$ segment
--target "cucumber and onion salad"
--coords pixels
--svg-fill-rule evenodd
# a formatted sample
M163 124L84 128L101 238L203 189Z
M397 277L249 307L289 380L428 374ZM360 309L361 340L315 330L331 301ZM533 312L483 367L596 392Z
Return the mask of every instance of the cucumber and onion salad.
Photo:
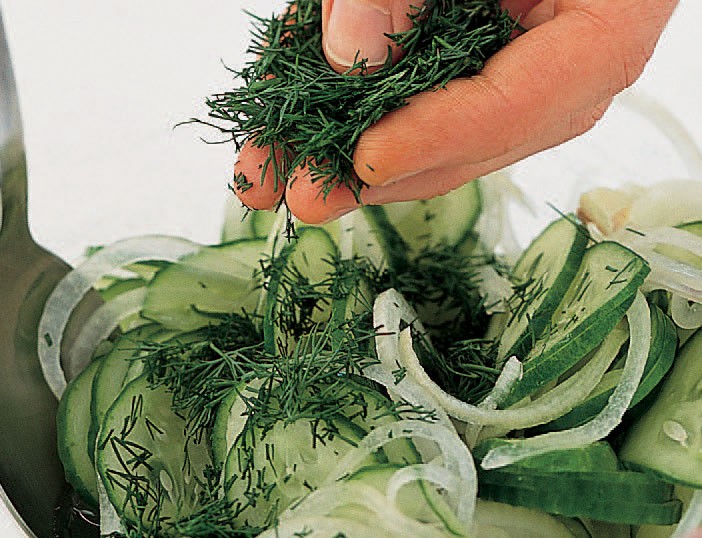
M480 536L681 536L702 520L702 215L702 194L696 182L668 182L646 189L584 193L577 213L558 215L511 264L500 256L493 225L500 201L494 194L497 178L484 178L434 200L364 208L323 227L297 225L294 235L284 234L285 214L227 215L221 245L202 246L180 238L157 236L128 239L95 251L60 283L48 301L40 324L38 346L46 381L59 399L58 447L68 480L80 499L76 508L101 526L101 532L138 536ZM62 370L59 349L71 310L94 288L106 299L67 353L84 369L75 376ZM657 213L655 199L680 195L685 186L698 192L680 216Z

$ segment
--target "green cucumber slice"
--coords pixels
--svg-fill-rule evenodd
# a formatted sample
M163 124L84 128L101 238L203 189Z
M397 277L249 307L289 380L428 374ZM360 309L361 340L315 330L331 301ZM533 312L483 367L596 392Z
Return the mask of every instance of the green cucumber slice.
M146 342L161 342L177 334L173 331L166 330L157 324L148 324L136 328L120 336L111 350L103 359L93 381L90 404L91 422L89 437L90 446L93 451L96 440L105 415L112 404L127 383L141 375L141 362L134 359L144 352L144 346Z
M449 507L433 485L421 480L417 480L406 485L398 492L397 506L404 514L413 519L442 528L448 535L463 536L463 527ZM388 484L394 473L406 465L388 463L365 466L348 476L347 481L358 481L371 486L382 493L386 493ZM335 511L334 515L344 515L343 509Z
M171 410L172 396L163 386L152 390L146 376L142 375L126 385L105 416L96 447L96 467L110 501L120 516L139 528L144 535L152 536L173 534L169 529L169 523L192 514L198 508L205 467L211 463L207 444L197 442L185 433L185 420Z
M609 444L603 440L583 447L564 450L556 450L543 454L530 457L501 469L502 471L520 473L524 471L554 470L558 472L565 471L579 472L596 471L617 471L620 467L617 456ZM504 438L492 438L479 443L472 451L475 458L480 461L493 448L508 443Z
M479 181L472 181L449 193L432 199L388 204L383 206L389 222L398 232L407 246L410 260L424 249L440 246L453 246L461 244L468 238L480 215L482 207L482 199Z
M238 523L263 528L273 524L278 513L313 490L318 488L334 471L340 459L359 442L363 436L345 417L336 417L333 422L336 434L318 432L317 428L327 428L330 424L321 424L316 420L300 420L287 424L281 420L265 431L259 428L245 429L229 451L224 469L223 481L227 486L226 496L233 504L233 517ZM378 460L370 459L369 464Z
M254 389L247 389L248 385L245 383L240 383L229 392L219 405L211 435L211 448L214 464L219 467L223 467L226 461L229 450L236 440L236 438L241 431L247 418L245 415L247 408L245 401L241 396L241 392Z
M324 323L329 320L330 306L328 298L330 275L333 270L332 260L338 256L337 247L330 235L323 228L313 227L303 227L298 230L298 237L282 248L270 265L270 277L267 284L263 322L264 343L266 350L273 354L284 355L293 349L297 340L310 328L318 323ZM291 292L301 292L308 294L291 304Z
M168 328L183 331L196 329L219 321L217 314L253 312L259 300L260 276L260 260L267 250L266 241L262 239L243 239L220 245L206 247L194 254L186 257L158 272L149 284L142 312L143 316Z
M502 362L514 355L521 359L526 356L536 340L548 326L552 316L572 281L579 267L588 242L587 231L578 223L572 214L552 222L527 248L516 263L511 276L515 286L515 293L510 301L510 311L509 318L500 338L498 350L498 360Z
M606 484L596 491L582 490L565 495L557 490L557 484L539 483L537 489L531 486L527 487L488 483L483 481L479 485L479 494L481 498L529 508L541 509L549 513L570 517L585 517L613 523L636 525L652 524L659 525L668 525L679 521L682 507L680 501L676 499L663 502L633 502L613 497L612 491L607 489Z
M621 459L628 467L649 470L673 482L696 488L702 488L702 359L702 330L698 330L684 345L678 355L670 373L655 401L645 414L636 421L628 432L619 454Z
M90 442L89 435L91 421L90 404L92 383L104 357L93 361L68 385L59 403L57 414L57 444L59 457L63 465L66 479L84 501L94 507L98 507L98 493L92 446Z
M576 274L551 319L550 324L524 360L523 375L519 382L515 383L505 401L505 406L510 406L541 389L573 367L599 344L623 317L634 298L636 293L650 269L643 259L625 247L613 242L601 242L587 249Z
M672 366L677 349L677 335L675 326L668 316L664 314L662 310L653 304L649 304L651 315L651 332L652 336L649 354L641 381L633 397L629 407L633 408L654 390L662 380ZM606 404L611 394L618 383L621 375L621 369L617 368L606 373L598 385L588 398L568 413L549 423L535 429L539 431L555 431L576 427L588 421L600 412Z
M392 402L373 389L349 379L339 395L340 402L351 396L343 408L322 420L317 417L258 422L257 413L241 415L240 411L244 406L235 404L229 407L236 413L225 427L238 435L228 452L223 475L223 483L227 485L227 497L233 504L233 516L239 523L257 527L269 526L282 510L324 484L330 475L336 472L338 464L372 429L399 420L392 410ZM412 442L403 438L391 440L380 450L367 456L360 467L376 463L407 464L421 461ZM278 397L275 387L269 395L268 388L264 383L266 394L257 393L256 398L275 406ZM306 397L325 390L324 386L319 386ZM242 427L242 421L249 421Z
M483 538L591 538L590 533L576 520L570 520L553 516L542 511L481 499L477 500L474 523L475 536Z
M621 524L643 524L657 521L661 524L668 524L670 518L679 517L680 507L673 494L673 486L648 474L622 470L616 455L607 442L599 442L580 448L555 451L526 459L506 467L486 471L478 466L479 497L486 499L543 510L548 513L571 517L581 517ZM476 458L480 460L492 448L508 441L501 439L491 439L478 445L473 451ZM642 515L642 507L651 509L651 515ZM620 511L607 509L608 504L616 505Z

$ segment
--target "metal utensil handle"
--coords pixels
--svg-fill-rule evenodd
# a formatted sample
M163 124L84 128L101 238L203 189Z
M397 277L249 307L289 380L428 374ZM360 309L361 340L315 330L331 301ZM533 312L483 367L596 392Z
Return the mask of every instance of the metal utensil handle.
M16 86L7 40L0 10L0 170L7 170L16 166L24 159L24 152L22 136L22 126ZM3 182L4 171L0 176L0 188Z

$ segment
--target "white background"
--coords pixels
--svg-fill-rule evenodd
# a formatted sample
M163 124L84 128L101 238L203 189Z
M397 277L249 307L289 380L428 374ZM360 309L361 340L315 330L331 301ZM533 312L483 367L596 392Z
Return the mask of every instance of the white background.
M243 8L267 16L281 0L0 0L14 60L23 114L30 171L30 214L34 235L39 242L73 262L87 245L106 243L140 233L174 233L205 242L216 242L234 156L232 145L206 145L198 137L218 138L216 132L188 125L174 130L173 125L194 116L205 118L204 97L231 87L231 76L222 65L239 66L248 40L249 22ZM596 184L658 179L685 174L673 151L654 136L648 136L640 120L617 116L616 109L596 131L576 144L526 163L528 172L519 182L542 210L548 200L562 209L574 209L573 182L581 189ZM637 89L653 96L681 119L697 140L702 142L702 107L698 100L702 79L699 37L702 3L695 0L682 1ZM533 222L521 229L535 229Z

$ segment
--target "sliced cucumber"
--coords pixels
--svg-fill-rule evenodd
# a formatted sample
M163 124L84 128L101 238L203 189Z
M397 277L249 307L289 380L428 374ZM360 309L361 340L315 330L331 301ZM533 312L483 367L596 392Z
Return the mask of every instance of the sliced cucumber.
M297 238L283 247L271 264L266 296L263 323L264 345L269 352L280 355L284 355L293 349L297 340L316 324L329 321L330 306L328 286L333 267L331 262L338 254L336 245L329 234L321 228L313 227L304 227L299 229ZM300 291L304 295L297 300L290 301Z
M96 373L100 367L102 359L93 361L69 384L60 401L57 412L57 443L59 457L63 465L66 478L82 499L93 507L98 507L98 496L96 475L89 435L91 420L90 405L92 384Z
M569 215L553 222L536 238L524 252L516 263L511 276L517 290L510 302L511 313L499 341L498 360L502 362L513 355L523 358L548 326L551 318L578 270L588 242L588 234L573 216Z
M644 399L662 380L672 366L677 349L677 335L675 326L662 310L654 305L650 304L651 320L651 332L652 336L649 353L642 378L629 406L631 409ZM588 398L568 413L537 429L541 431L550 431L568 429L578 426L588 421L602 410L619 381L621 374L621 368L616 368L606 373Z
M103 359L92 383L92 395L90 403L90 412L92 417L89 436L89 445L93 451L98 433L106 413L126 384L140 375L142 368L141 361L135 360L140 354L145 352L145 343L163 341L178 333L163 329L159 324L149 324L134 329L120 336L111 350Z
M392 403L374 390L349 379L338 399L347 403L338 413L323 420L316 418L297 418L291 421L258 422L256 413L242 417L239 411L243 406L236 404L229 406L236 414L225 427L225 431L242 430L229 450L224 468L223 483L227 484L227 498L233 502L233 517L240 523L256 527L270 525L281 511L323 484L336 469L340 460L373 428L398 420L391 409ZM367 456L360 466L381 463L407 464L420 462L418 454L411 442L403 438L390 441L380 450ZM256 398L268 401L269 397L259 393ZM249 420L244 428L241 424L242 420ZM324 387L317 387L324 394Z
M481 498L514 505L543 510L549 513L562 515L568 517L585 517L619 524L636 525L650 524L659 525L668 525L679 521L681 513L681 503L677 499L661 502L642 502L630 501L615 496L623 492L616 487L609 489L604 481L596 488L588 488L589 484L578 482L575 486L585 488L565 494L560 491L561 483L549 479L526 486L514 486L485 482L479 483L479 494ZM625 490L634 492L635 488Z
M570 517L580 517L627 525L650 524L670 524L680 517L681 503L673 497L673 486L648 474L621 470L616 456L607 443L601 442L582 448L556 451L533 457L503 468L487 471L480 468L478 473L479 495L485 499L542 510L549 513ZM503 439L493 439L478 446L474 451L475 457L479 459L491 448L507 441Z
M139 528L144 535L153 536L175 534L169 530L169 523L192 514L197 509L206 465L210 464L209 451L205 443L198 443L186 435L185 420L171 409L172 396L164 387L151 389L147 377L143 375L127 384L105 416L96 447L96 466L110 502L121 516Z
M664 383L655 401L645 414L636 421L628 433L619 455L622 461L629 467L651 471L673 482L702 489L702 330L698 330L685 344L679 353L668 378Z
M451 536L463 536L463 527L447 504L433 485L422 480L418 480L405 485L398 494L397 501L397 507L407 516L418 521L436 526ZM394 473L406 466L389 463L364 466L350 475L346 480L353 481L358 481L371 486L382 493L386 493L388 484ZM334 514L344 516L344 509L339 509Z
M218 314L253 312L258 304L260 283L260 261L267 249L265 239L242 239L233 242L204 248L195 254L188 256L158 272L149 285L142 312L143 316L168 328L184 331L196 329L219 321Z
M614 242L603 242L587 249L577 272L551 319L550 324L524 360L523 375L519 382L514 384L505 402L505 406L509 406L534 393L556 379L574 366L591 351L598 346L623 317L649 270L645 261L630 250Z
M474 525L475 537L486 538L591 538L586 529L577 521L558 518L541 511L482 499L478 499L476 506Z
M236 440L244 425L247 419L246 415L247 407L245 401L241 396L242 391L254 390L253 388L249 388L246 383L240 383L229 392L219 405L211 435L211 449L214 463L219 467L224 466L229 450Z
M294 502L320 486L335 469L340 459L359 442L363 434L343 417L337 417L334 421L335 434L318 432L316 428L328 428L329 424L322 424L315 420L298 420L289 424L280 421L265 431L258 428L244 430L230 450L224 467L224 483L228 485L227 497L233 504L233 516L238 523L261 528L272 525L278 513Z
M603 440L583 447L564 450L555 450L541 455L530 457L504 468L504 471L519 473L524 470L548 470L581 472L594 471L617 471L620 467L618 458L609 444ZM480 443L473 449L473 456L480 461L492 448L507 443L507 440L500 438L493 438Z

